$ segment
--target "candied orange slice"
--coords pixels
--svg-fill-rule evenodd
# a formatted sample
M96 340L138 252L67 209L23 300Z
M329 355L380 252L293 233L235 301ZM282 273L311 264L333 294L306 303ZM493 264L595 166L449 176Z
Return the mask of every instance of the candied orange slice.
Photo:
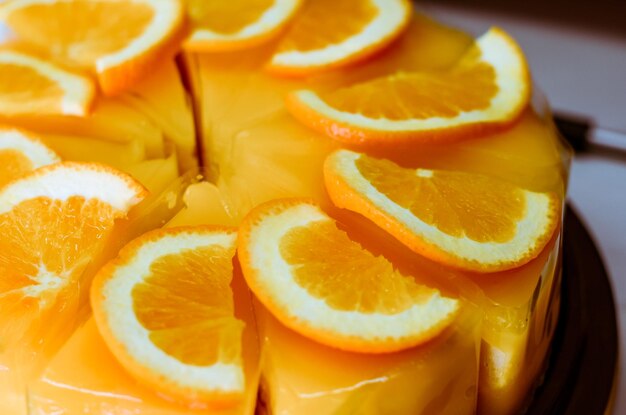
M121 92L152 72L155 65L174 55L183 37L184 9L180 0L143 0L121 1L99 0L13 0L0 6L0 17L21 41L46 51L64 63L96 72L101 88L105 94L111 95Z
M187 6L192 26L192 33L185 43L185 48L190 51L206 52L242 49L252 47L267 41L278 35L294 15L300 6L301 0L188 0Z
M303 5L302 10L298 13L268 65L268 69L275 73L289 75L301 75L354 63L365 59L384 48L400 35L409 23L412 11L411 3L405 0L309 0Z
M233 260L236 244L236 230L219 227L200 226L163 229L147 233L130 243L108 264L97 274L91 289L91 301L95 319L103 338L115 356L130 374L146 385L161 393L195 406L199 405L222 406L235 402L243 396L245 383L241 351L241 340L244 323L234 317L234 300L230 285L233 274Z
M64 70L38 58L25 54L3 49L0 53L0 114L7 116L50 114L77 115L86 115L93 99L95 93L93 85L89 79Z
M347 150L338 150L327 157L324 167L324 174L327 190L334 204L359 213L370 219L417 253L446 264L471 271L486 272L505 270L519 266L536 257L548 242L557 227L560 208L558 198L553 193L536 193L489 176L472 173L437 170L403 168L388 160L375 158Z
M32 135L26 133L15 129L9 129L0 127L0 188L6 184L16 179L25 175L33 170L43 166L55 163L60 162L60 159L56 153L45 145L37 138Z
M18 321L28 314L49 309L55 302L59 294L72 282L76 283L89 262L102 248L101 242L111 230L115 219L124 217L130 208L144 198L146 190L130 177L111 168L91 163L62 162L40 168L0 189L0 294L0 306L3 321L0 325L0 340L14 340L20 333L10 331L19 329Z
M499 28L492 28L477 40L456 65L447 71L429 72L402 72L353 85L337 90L319 93L312 90L301 90L293 92L288 98L287 105L291 113L306 125L342 142L354 145L373 146L406 142L423 142L458 139L477 134L483 134L511 124L521 115L529 101L531 86L529 71L523 52L513 39Z
M384 257L376 256L351 239L321 208L308 200L298 199L278 199L256 207L242 222L239 233L238 254L246 281L259 300L285 325L310 338L326 345L354 352L380 353L400 350L425 342L440 333L454 319L459 307L459 300L443 297L438 290L419 284L414 277L403 275Z

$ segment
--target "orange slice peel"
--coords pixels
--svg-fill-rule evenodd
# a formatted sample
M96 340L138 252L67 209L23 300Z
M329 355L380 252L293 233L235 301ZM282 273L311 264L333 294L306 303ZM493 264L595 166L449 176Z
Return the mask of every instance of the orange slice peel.
M142 383L163 394L194 407L225 407L233 404L242 398L245 386L244 374L241 359L241 335L244 324L233 316L233 296L230 286L236 240L236 230L222 227L199 226L156 230L143 235L123 248L117 257L100 270L91 287L91 303L98 328L110 350L127 371Z
M366 147L455 140L488 133L505 127L515 122L527 106L530 98L531 88L529 69L522 51L515 41L501 29L493 28L477 40L475 44L453 68L439 72L402 72L325 93L318 93L312 90L297 90L288 96L287 106L291 113L304 124L334 139L350 145Z
M349 238L321 208L311 201L300 199L279 199L258 206L243 220L239 231L238 254L244 275L252 291L277 319L298 333L329 346L355 352L378 353L397 351L420 344L436 336L451 323L459 309L459 300L443 297L438 290L421 285L412 277L402 275L384 257L377 257Z
M533 192L489 176L479 174L436 170L403 168L390 161L347 150L338 150L327 157L324 167L324 176L327 190L334 204L361 214L373 221L415 252L450 266L474 272L493 272L519 267L539 255L557 228L560 209L558 199L555 194Z
M4 128L0 127L0 187L24 175L33 170L43 166L56 163L61 161L58 155L52 150L46 146L37 138L30 134L11 128Z
M301 12L295 17L291 26L282 39L277 51L272 57L267 67L272 73L298 76L347 65L366 59L387 46L402 33L410 21L412 10L411 3L405 0L311 0L303 5Z
M95 95L95 88L89 79L67 71L48 62L33 56L9 50L0 50L0 114L5 116L36 115L72 115L83 116L87 114Z
M88 163L62 162L42 167L0 188L0 268L0 305L5 317L12 324L0 326L0 337L3 341L19 342L25 330L34 330L46 321L41 313L58 313L65 309L70 308L73 300L67 294L69 290L78 287L83 272L91 259L103 249L103 242L113 228L115 219L126 216L129 209L145 197L146 190L130 177L109 167ZM58 308L53 308L59 299Z
M95 163L73 162L66 161L41 168L3 188L0 197L0 214L4 214L23 202L30 199L45 198L64 201L72 197L79 197L85 200L96 199L100 200L112 207L115 217L121 217L133 206L145 198L147 191L137 182L129 176L105 165Z
M178 0L134 0L127 2L88 0L15 0L0 6L0 18L12 30L19 41L48 52L52 58L60 61L65 65L92 71L96 74L102 91L109 96L122 92L151 72L154 66L165 59L173 57L185 36L184 29L185 15L182 3Z
M198 52L213 52L244 49L256 46L270 40L279 34L290 21L300 6L301 0L275 0L250 2L246 1L208 2L201 0L188 2L188 8L193 31L184 44L186 50Z

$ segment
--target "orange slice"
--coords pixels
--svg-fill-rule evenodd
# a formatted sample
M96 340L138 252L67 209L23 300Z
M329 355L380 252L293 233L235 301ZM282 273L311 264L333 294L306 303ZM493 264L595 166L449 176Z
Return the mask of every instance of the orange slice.
M159 392L193 405L207 404L214 407L232 403L243 396L245 384L241 353L241 339L244 323L234 317L233 295L230 287L233 271L233 257L235 253L236 229L203 226L175 228L150 232L133 241L120 251L119 256L104 267L97 275L91 289L91 302L96 322L105 341L120 363L137 379Z
M0 52L0 113L4 116L57 114L72 115L86 115L94 97L94 87L89 79L71 73L32 56L12 51L5 50Z
M0 188L6 184L16 179L25 175L31 171L43 166L60 162L60 158L54 152L33 136L17 130L4 128L0 127Z
M301 12L297 15L267 67L272 72L288 75L301 75L354 63L365 59L384 48L401 34L409 23L412 11L411 3L405 0L309 0L304 5Z
M53 57L71 65L96 72L101 88L105 94L111 95L123 91L137 81L150 74L158 63L174 55L183 37L184 8L179 0L134 0L130 1L92 0L13 0L0 6L0 17L12 30L20 40L50 53Z
M0 190L0 295L0 309L2 313L2 323L0 327L0 340L13 340L17 334L12 332L26 316L51 308L59 295L72 282L76 283L89 262L101 249L102 241L111 230L116 218L124 217L130 208L144 198L146 192L143 187L128 176L108 167L90 163L63 162L43 167L7 185Z
M230 1L216 0L189 0L187 7L193 29L191 35L185 43L185 48L190 51L207 52L242 49L252 47L272 39L285 27L300 6L301 0L234 0Z
M283 199L268 202L255 208L242 222L239 233L238 253L243 272L249 286L259 299L283 324L312 339L329 346L356 352L379 353L401 350L424 342L434 337L449 325L458 311L459 301L441 296L438 290L419 284L413 277L402 275L387 259L374 255L349 238L321 208L310 201L299 199Z
M306 125L340 141L353 145L372 146L403 142L422 142L457 139L474 134L482 134L511 124L519 117L528 104L531 88L529 70L523 53L513 39L500 29L493 28L477 40L475 44L452 69L439 72L402 72L325 93L317 93L312 90L295 91L288 98L287 105L291 113Z
M560 208L558 199L554 194L532 192L492 177L471 173L435 170L403 168L390 161L346 150L338 150L327 157L324 167L324 174L327 190L334 204L359 213L370 219L417 253L446 264L471 271L488 272L510 269L524 264L539 254L557 228Z

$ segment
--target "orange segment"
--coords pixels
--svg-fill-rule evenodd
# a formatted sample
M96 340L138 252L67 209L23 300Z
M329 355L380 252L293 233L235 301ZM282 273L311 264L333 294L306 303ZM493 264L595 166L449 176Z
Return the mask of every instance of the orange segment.
M447 71L433 72L402 72L346 87L335 91L317 93L311 90L296 91L289 96L287 106L294 116L307 125L335 139L350 144L368 146L402 142L422 142L457 139L473 134L484 133L509 125L517 119L528 104L531 87L529 71L522 51L512 38L500 29L492 28L476 42L454 67Z
M29 115L86 115L94 97L94 89L90 80L66 71L40 59L24 54L7 50L0 51L0 114L6 116Z
M411 4L405 0L311 0L305 3L301 12L295 17L294 21L268 65L268 69L275 73L291 75L305 74L325 69L333 68L364 60L385 47L401 34L409 22L411 15Z
M50 307L64 288L76 280L100 247L101 242L110 231L116 218L125 216L127 211L145 196L145 190L131 178L110 168L93 164L65 162L43 167L20 179L15 180L0 190L0 301L3 316L9 324L0 326L0 340L16 340L20 333L11 331L19 328L19 321L37 310L41 311Z
M150 232L132 242L120 251L119 256L103 268L95 278L91 291L91 301L95 319L103 337L112 352L129 373L141 382L157 391L193 406L222 406L231 404L242 398L245 386L241 349L243 322L234 317L233 293L230 287L233 274L233 257L235 253L236 232L228 228L202 226L175 228Z
M9 129L0 127L0 188L10 182L24 175L33 170L46 165L59 162L60 158L50 149L42 143L39 139L20 131L13 129Z
M287 24L300 6L301 0L236 0L232 1L214 0L189 0L187 6L193 30L191 35L185 43L185 48L190 51L208 52L249 48L274 38Z
M13 30L20 40L46 51L64 63L96 72L102 90L107 94L114 94L122 91L149 74L154 66L164 59L173 55L182 39L182 27L185 13L179 0L134 0L129 2L117 1L85 0L14 0L0 7L0 18Z
M386 258L376 256L351 239L315 203L300 199L279 199L260 205L246 217L240 227L238 249L242 269L249 286L259 299L282 323L303 335L329 346L356 352L380 353L400 350L425 342L440 333L454 318L459 306L458 300L442 297L438 290L419 284L414 277L400 274Z
M487 272L506 270L526 263L538 255L549 240L558 224L559 202L555 194L532 192L492 177L471 173L436 170L403 168L392 162L345 150L340 150L331 154L325 162L324 173L327 190L334 204L362 214L379 225L417 253L452 266L472 271Z

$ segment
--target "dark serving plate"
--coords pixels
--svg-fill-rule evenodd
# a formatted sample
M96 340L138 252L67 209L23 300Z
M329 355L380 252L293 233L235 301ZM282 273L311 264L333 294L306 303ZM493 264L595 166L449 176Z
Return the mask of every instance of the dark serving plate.
M559 321L556 329L547 367L542 384L537 389L526 413L532 415L600 415L610 413L617 370L618 354L618 339L614 300L608 276L598 250L584 225L572 208L568 206L565 214L563 257L562 291Z

